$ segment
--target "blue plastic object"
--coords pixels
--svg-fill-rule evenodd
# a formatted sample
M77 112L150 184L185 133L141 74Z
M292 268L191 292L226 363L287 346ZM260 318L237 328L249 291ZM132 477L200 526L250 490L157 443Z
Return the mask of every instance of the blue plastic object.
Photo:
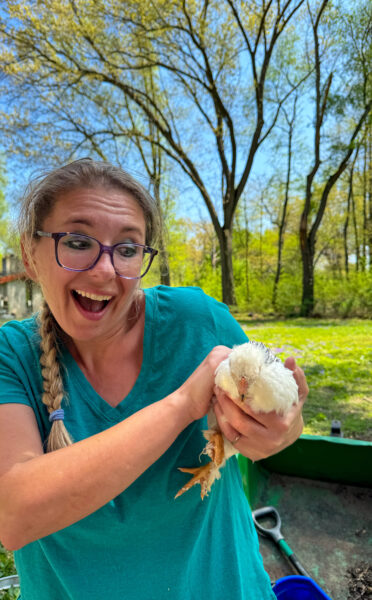
M284 577L276 581L273 590L278 600L332 600L319 586L315 581L308 577L293 575L295 576L290 576Z

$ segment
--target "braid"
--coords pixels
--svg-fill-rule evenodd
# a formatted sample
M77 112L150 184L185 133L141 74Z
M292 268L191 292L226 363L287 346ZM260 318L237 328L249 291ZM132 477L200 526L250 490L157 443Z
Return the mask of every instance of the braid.
M43 403L47 406L49 414L50 413L60 408L64 394L63 384L57 357L57 325L47 303L44 300L40 313L39 319L40 323L41 347L42 352L40 360L44 392L42 398ZM72 444L72 441L65 427L63 420L53 421L47 444L47 452L52 451Z

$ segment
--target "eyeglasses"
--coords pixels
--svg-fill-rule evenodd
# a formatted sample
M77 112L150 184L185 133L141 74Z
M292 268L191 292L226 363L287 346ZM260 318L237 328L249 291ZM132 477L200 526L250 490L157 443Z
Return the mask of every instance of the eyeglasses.
M55 242L55 254L56 260L59 266L67 270L74 271L84 271L92 269L98 262L102 254L106 252L110 255L111 261L116 274L121 277L127 279L138 279L144 276L148 271L154 258L158 253L158 251L148 246L134 243L118 243L111 246L102 245L97 239L87 235L66 232L50 233L41 231L37 231L37 236L44 237L53 238Z

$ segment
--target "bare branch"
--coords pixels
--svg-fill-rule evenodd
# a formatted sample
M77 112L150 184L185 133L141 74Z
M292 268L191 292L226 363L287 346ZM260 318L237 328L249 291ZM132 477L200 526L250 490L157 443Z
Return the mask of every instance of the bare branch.
M318 212L310 231L309 237L312 242L315 242L315 238L323 216L330 191L345 169L354 150L354 142L363 124L370 112L372 107L372 99L367 105L358 122L351 137L348 145L348 149L334 172L328 179L323 191Z

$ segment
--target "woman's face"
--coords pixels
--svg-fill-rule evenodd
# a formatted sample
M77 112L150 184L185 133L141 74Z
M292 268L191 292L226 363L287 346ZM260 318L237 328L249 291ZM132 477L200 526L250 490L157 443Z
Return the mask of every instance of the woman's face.
M32 252L33 262L28 264L28 274L40 284L45 298L58 324L75 341L92 341L98 339L106 339L126 329L128 313L138 286L138 280L124 279L115 274L109 253L103 253L93 269L81 272L68 271L58 265L55 257L54 240L50 238L41 238L34 242ZM145 244L146 224L142 209L130 194L115 189L95 188L79 188L65 193L58 198L51 212L44 221L42 228L45 232L67 232L85 234L95 238L105 245L112 245L119 242L129 242ZM83 299L86 294L99 302L89 307L89 301Z

